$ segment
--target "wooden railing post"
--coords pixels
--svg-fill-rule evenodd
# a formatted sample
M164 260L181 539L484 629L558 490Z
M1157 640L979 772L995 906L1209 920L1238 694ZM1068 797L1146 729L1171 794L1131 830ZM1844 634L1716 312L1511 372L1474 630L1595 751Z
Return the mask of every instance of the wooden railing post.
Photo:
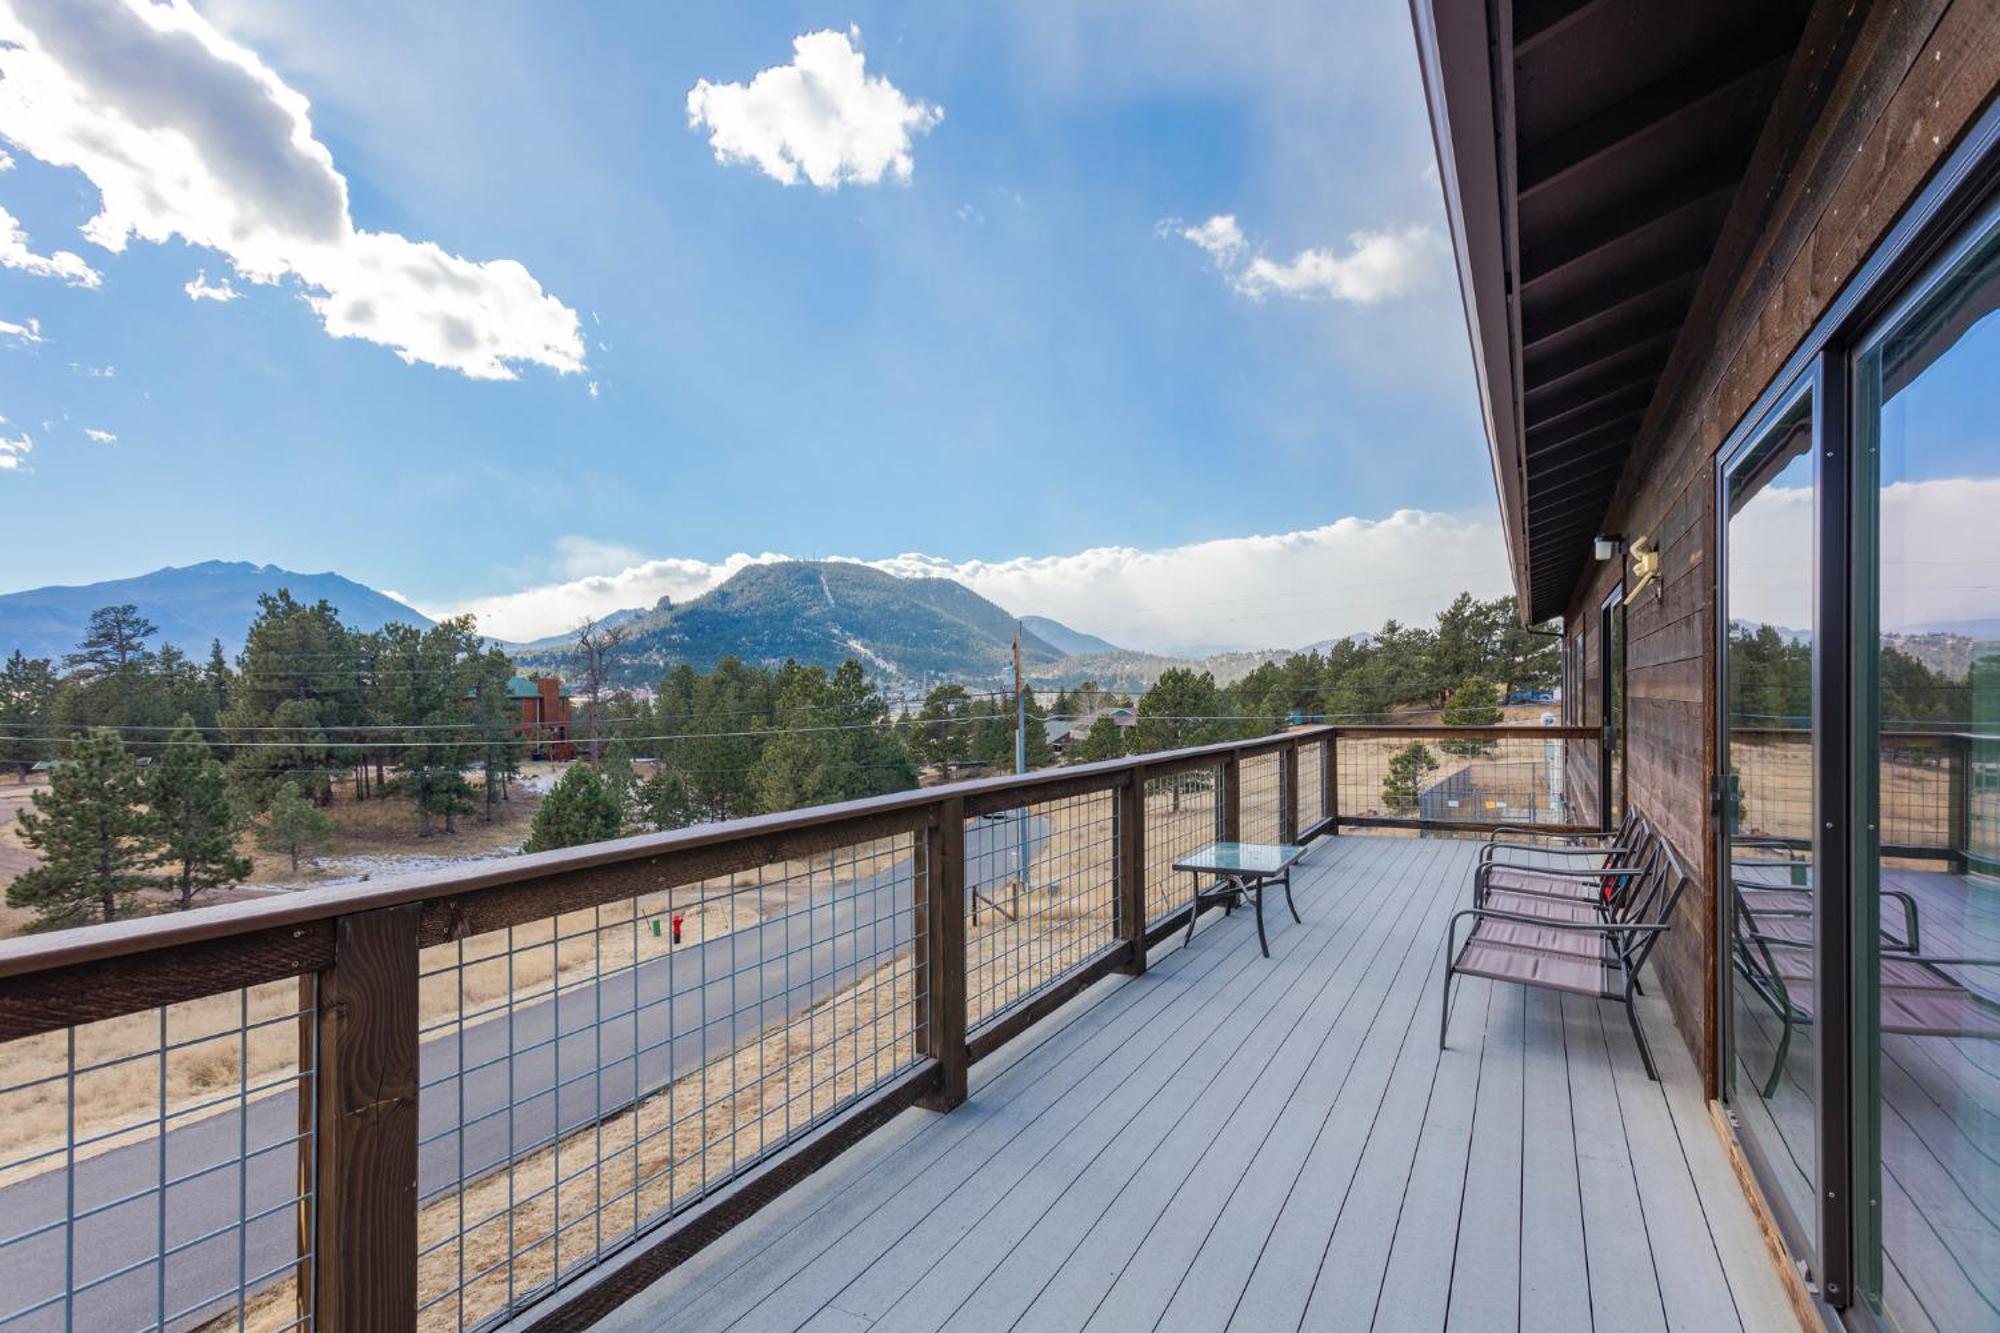
M965 881L964 798L952 796L941 803L937 821L925 833L925 938L920 956L925 960L927 975L923 976L925 1053L937 1060L940 1071L939 1089L920 1103L932 1110L947 1111L965 1101L968 1091L966 940L967 899Z
M318 1021L315 1295L315 1328L330 1333L352 1330L413 1330L416 1326L417 1280L418 1057L419 1001L418 938L421 906L412 904L341 916L335 926L335 963L317 973Z
M1972 767L1973 744L1971 736L1967 734L1953 738L1947 749L1947 782L1949 809L1948 818L1947 845L1952 855L1951 863L1956 873L1965 873L1970 863L1971 839L1971 796L1974 785Z
M1299 830L1298 747L1292 743L1281 750L1279 755L1280 815L1279 842L1286 844L1297 843Z
M1131 768L1127 784L1117 790L1117 881L1115 889L1115 920L1117 937L1127 943L1130 954L1117 970L1128 975L1144 975L1147 961L1146 929L1147 925L1145 847L1146 774L1142 765Z
M1219 801L1218 820L1218 840L1224 842L1240 841L1241 816L1240 759L1238 753L1230 752L1223 760L1220 767L1221 792L1217 794Z
M1338 787L1338 731L1333 731L1324 741L1324 755L1320 770L1322 813L1327 822L1326 831L1329 836L1339 834Z

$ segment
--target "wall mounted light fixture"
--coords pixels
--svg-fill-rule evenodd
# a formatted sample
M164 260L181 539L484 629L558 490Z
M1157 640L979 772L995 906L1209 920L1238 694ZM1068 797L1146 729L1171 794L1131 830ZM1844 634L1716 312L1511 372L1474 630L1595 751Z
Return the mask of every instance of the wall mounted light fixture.
M1593 544L1594 558L1600 562L1608 561L1618 557L1624 549L1623 537L1613 534L1603 534L1595 537Z
M1654 585L1656 599L1664 597L1664 583L1659 580L1662 564L1661 553L1651 545L1651 539L1641 538L1632 543L1629 549L1631 560L1631 569L1628 577L1637 578L1621 604L1629 606L1647 586Z

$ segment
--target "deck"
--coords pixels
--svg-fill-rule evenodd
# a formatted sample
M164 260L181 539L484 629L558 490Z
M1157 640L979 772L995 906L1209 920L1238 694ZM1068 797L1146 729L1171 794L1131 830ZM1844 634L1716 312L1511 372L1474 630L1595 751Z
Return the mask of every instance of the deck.
M1271 960L1260 958L1249 914L1204 917L1192 948L1160 945L1144 979L1107 979L974 1070L970 1102L945 1116L911 1110L628 1303L600 1328L746 1330L1174 1328L1792 1330L1798 1327L1702 1101L1696 1074L1657 999L1643 1013L1666 1082L1647 1081L1620 1007L1470 979L1457 991L1450 1049L1437 1051L1438 985L1445 921L1466 899L1473 842L1348 835L1318 844L1296 877L1303 927L1275 909Z

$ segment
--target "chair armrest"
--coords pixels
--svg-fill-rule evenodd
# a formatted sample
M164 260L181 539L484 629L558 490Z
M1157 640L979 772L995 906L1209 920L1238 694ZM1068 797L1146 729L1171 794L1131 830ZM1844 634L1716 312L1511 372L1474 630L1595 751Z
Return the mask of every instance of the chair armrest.
M1530 865L1504 861L1480 862L1475 869L1475 879L1485 879L1489 871L1496 869L1512 870L1554 879L1571 880L1579 882L1601 879L1608 876L1627 877L1645 874L1646 867L1637 863L1626 863L1577 869Z

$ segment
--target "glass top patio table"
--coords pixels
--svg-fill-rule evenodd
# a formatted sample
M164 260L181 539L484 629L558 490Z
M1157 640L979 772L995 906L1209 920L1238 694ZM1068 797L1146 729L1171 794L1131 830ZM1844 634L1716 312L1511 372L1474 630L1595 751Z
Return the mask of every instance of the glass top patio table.
M1282 874L1305 854L1306 848L1298 845L1233 842L1217 842L1204 847L1174 862L1173 869L1231 877L1260 878Z

